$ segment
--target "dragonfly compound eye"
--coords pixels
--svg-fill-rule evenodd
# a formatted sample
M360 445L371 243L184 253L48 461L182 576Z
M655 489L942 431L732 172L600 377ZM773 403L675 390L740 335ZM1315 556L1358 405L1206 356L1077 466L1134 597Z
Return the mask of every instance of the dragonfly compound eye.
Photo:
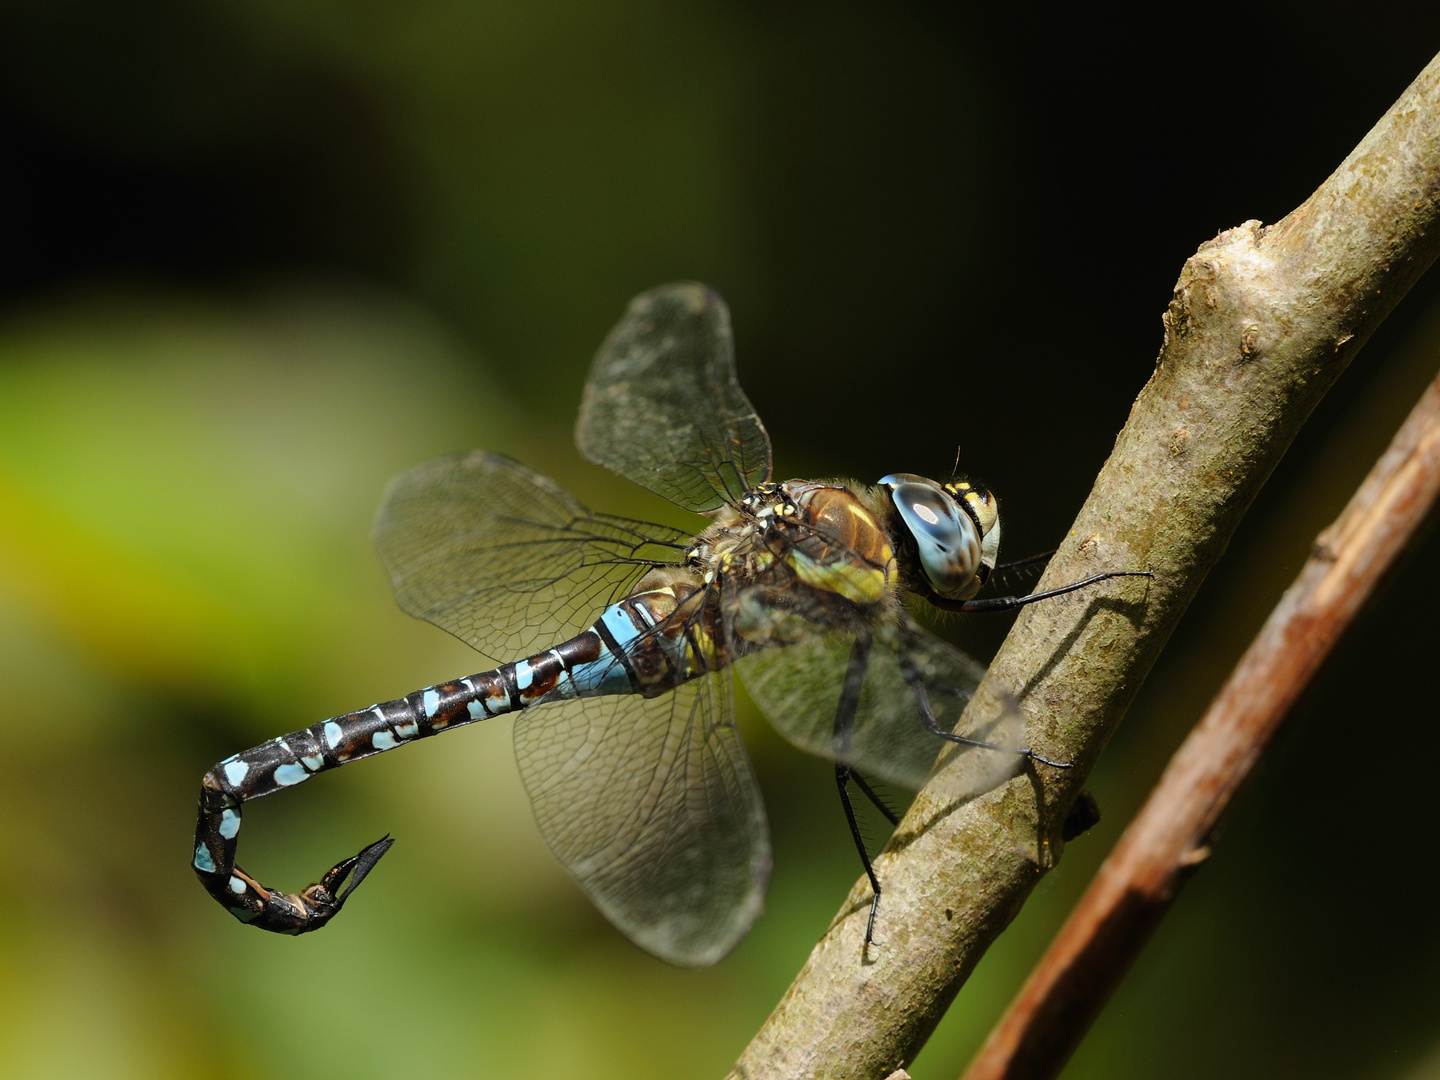
M943 596L954 596L975 590L982 561L982 541L977 523L952 497L933 481L908 474L893 474L882 479L881 483L890 487L893 502L908 532L914 541L922 571L935 592Z

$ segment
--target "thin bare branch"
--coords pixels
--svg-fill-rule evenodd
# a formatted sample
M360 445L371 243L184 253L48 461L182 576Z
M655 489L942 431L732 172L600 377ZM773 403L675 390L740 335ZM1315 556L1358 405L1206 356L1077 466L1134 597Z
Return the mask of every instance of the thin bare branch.
M874 949L862 949L869 886L862 880L731 1075L744 1079L881 1078L911 1061L974 966L1061 852L1061 825L1090 768L1207 572L1220 557L1239 520L1306 418L1364 342L1440 251L1440 62L1436 58L1329 179L1295 211L1268 229L1253 221L1222 233L1187 260L1164 320L1166 333L1157 364L1074 526L1039 585L1046 588L1108 569L1154 569L1154 582L1131 579L1024 609L991 668L991 678L1016 692L1030 717L1032 746L1050 759L1075 759L1067 772L1039 766L961 807L928 790L921 793L875 864L886 889ZM1088 273L1083 257L1051 271L1049 322L1069 334L1107 332L1063 307L1065 273Z
M1310 558L1203 717L1170 762L1165 774L964 1076L966 1080L1039 1080L1057 1075L1190 874L1207 858L1217 822L1300 696L1431 511L1440 492L1440 379L1438 375L1338 519L1318 537Z

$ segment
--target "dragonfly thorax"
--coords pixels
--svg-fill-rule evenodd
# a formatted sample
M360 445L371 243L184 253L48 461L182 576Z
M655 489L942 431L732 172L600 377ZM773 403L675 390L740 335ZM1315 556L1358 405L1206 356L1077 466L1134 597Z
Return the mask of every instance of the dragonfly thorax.
M866 501L841 484L792 480L784 483L757 485L733 506L724 506L711 513L714 524L702 533L686 554L690 564L706 582L725 581L734 586L792 589L797 586L825 607L867 610L889 602L898 583L898 567L888 531Z

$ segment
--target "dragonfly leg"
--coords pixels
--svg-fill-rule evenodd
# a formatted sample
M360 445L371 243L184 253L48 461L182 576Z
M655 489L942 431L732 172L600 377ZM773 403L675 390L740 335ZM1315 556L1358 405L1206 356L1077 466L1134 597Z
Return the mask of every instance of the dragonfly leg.
M1008 611L1043 600L1070 593L1103 581L1124 577L1153 577L1153 571L1118 571L1097 574L1067 585L1018 597L1009 596L960 601L950 600L931 594L927 598L931 604L943 610L964 613L990 613Z
M872 899L866 928L865 947L874 943L873 932L883 888L875 872L849 796L848 784L851 780L895 822L894 815L882 805L870 786L842 760L852 738L854 720L867 668L871 642L868 635L860 635L853 645L834 721L833 747L838 758L835 767L837 789L850 832L865 873L872 887Z
M1008 571L1023 569L1046 563L1052 558L1058 549L1051 550L1010 562L997 565L991 573L998 574Z
M985 577L984 588L994 591L1012 592L1019 587L1027 587L1026 583L1033 587L1033 583L1042 573L1055 553L1053 549L1026 558L996 565Z
M866 780L857 772L851 769L850 778L862 792L893 826L899 826L899 817L893 809L874 791Z
M835 767L835 776L839 795L853 841L872 889L872 900L867 922L865 941L867 947L874 943L873 933L882 889L863 839L848 791L848 783L853 778L858 780L848 765L837 763Z
M941 739L963 745L1017 755L1058 769L1069 769L1073 763L1052 761L1027 747L1016 748L1004 746L983 740L961 735L945 730L936 720L922 676L913 665L901 657L901 675L910 686L914 694L926 729Z

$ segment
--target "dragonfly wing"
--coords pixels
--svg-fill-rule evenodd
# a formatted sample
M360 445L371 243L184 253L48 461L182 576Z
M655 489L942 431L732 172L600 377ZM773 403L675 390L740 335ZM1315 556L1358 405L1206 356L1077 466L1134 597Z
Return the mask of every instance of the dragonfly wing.
M910 622L874 630L852 728L847 738L836 735L835 718L856 638L850 633L814 633L791 645L751 654L737 665L748 691L774 726L800 748L854 765L862 774L915 790L939 775L945 791L953 797L968 797L987 791L1016 773L1024 760L1015 752L1023 745L1024 717L1009 694L982 685L986 669L961 652ZM926 729L917 681L941 730L954 732L972 698L980 697L957 733L1010 749L999 751L948 743Z
M658 287L638 296L598 351L586 386L576 430L576 443L584 456L688 509L703 513L737 501L743 493L770 478L771 453L768 435L737 381L729 316L724 300L701 284L681 283Z
M649 566L677 560L689 535L680 530L593 513L550 480L501 455L476 451L437 458L398 477L388 485L374 528L375 543L402 609L447 630L498 663L533 653L586 628L607 605L621 598Z
M519 717L514 728L517 760L541 832L552 852L606 917L642 949L670 963L693 968L715 963L732 949L760 914L771 862L768 829L759 789L733 724L730 673L721 671L689 682L660 697L619 696L549 704Z

